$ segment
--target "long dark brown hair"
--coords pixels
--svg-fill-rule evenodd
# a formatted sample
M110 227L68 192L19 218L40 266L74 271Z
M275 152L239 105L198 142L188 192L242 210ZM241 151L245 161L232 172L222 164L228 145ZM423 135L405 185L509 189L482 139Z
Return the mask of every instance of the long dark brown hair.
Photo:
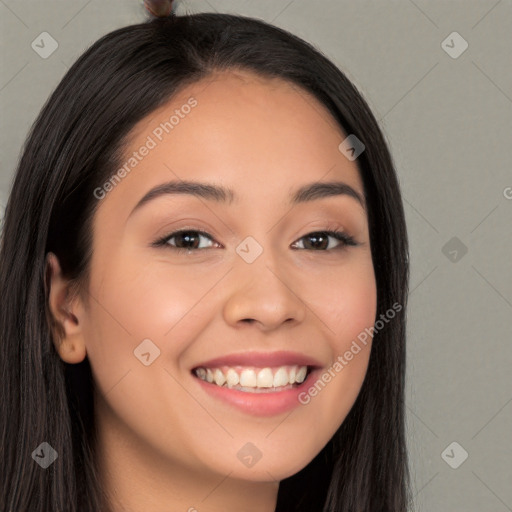
M377 284L377 318L397 303L403 307L385 328L375 333L367 373L358 398L342 425L320 453L300 472L280 482L276 512L406 512L411 505L406 444L404 404L406 306L409 276L407 235L402 201L394 164L381 130L363 97L341 71L312 45L281 29L252 18L223 14L171 16L121 28L102 37L75 62L47 101L34 124L22 152L5 213L0 252L0 457L2 468L0 507L2 511L77 512L106 510L104 491L96 469L93 391L94 384L88 359L76 365L63 363L54 346L49 318L44 259L49 250L57 254L64 273L83 289L87 284L91 250L91 221L99 202L93 192L119 169L121 150L131 129L140 120L170 100L181 88L208 76L212 71L238 68L287 81L314 95L329 111L346 134L355 134L366 147L356 162L364 185L373 262ZM45 470L30 455L44 441L57 451L59 457Z

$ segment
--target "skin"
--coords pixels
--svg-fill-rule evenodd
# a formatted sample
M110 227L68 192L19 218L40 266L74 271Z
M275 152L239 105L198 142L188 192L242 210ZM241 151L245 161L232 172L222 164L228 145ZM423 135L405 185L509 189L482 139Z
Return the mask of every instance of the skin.
M327 370L365 328L373 326L376 313L376 284L372 261L366 211L354 198L339 194L290 207L288 195L298 187L316 181L343 181L364 195L355 160L350 162L337 148L346 136L323 106L313 97L282 80L261 78L249 72L224 71L192 85L135 126L126 152L127 158L143 144L154 129L192 96L199 102L102 201L93 220L93 253L86 300L72 297L56 257L50 253L48 264L51 272L50 309L65 333L56 345L62 360L74 365L88 356L96 385L95 398L100 470L115 511L275 511L279 481L300 471L318 454L342 423L356 399L366 373L371 346L370 342L306 405L300 405L290 412L267 417L253 416L205 394L189 371L201 361L235 352L293 350L316 358ZM152 187L177 178L212 182L232 188L239 198L230 205L188 195L165 195L151 201L129 216L136 204ZM176 252L169 244L179 243L175 237L166 247L150 247L151 242L184 228L204 230L212 237L199 237L201 248L190 254ZM333 224L355 238L359 245L338 249L339 241L329 237L328 250L311 248L306 235L331 228ZM250 265L234 250L249 235L263 247L263 253ZM146 367L134 355L135 348L147 337L159 348L161 355ZM240 462L236 452L249 441L258 447L263 457L250 469Z

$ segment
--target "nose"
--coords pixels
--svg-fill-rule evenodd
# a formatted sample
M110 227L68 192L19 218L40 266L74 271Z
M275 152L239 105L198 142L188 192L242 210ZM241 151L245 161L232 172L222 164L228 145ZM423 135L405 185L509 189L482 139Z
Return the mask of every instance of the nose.
M273 265L272 269L268 264L268 260L261 258L249 264L242 260L237 261L230 277L230 290L224 305L223 314L225 321L233 327L238 327L244 323L255 324L262 331L274 330L286 322L291 326L302 323L307 311L307 305L301 297L301 291L293 286L293 279L289 274Z

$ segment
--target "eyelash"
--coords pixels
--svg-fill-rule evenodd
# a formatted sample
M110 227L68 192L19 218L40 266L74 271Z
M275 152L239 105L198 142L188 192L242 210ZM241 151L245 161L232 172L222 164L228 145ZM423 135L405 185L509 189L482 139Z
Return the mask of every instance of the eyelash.
M328 252L345 249L349 246L356 246L360 245L353 237L342 231L340 231L336 228L329 228L326 229L313 231L301 237L298 241L315 234L324 234L334 238L342 243L331 249L320 250L308 249L298 249L294 248L294 250L306 250L312 252ZM207 232L197 229L189 228L185 228L178 231L173 232L157 240L151 244L154 247L164 247L169 248L177 253L186 252L190 254L192 252L205 250L204 248L200 249L180 248L169 245L169 240L182 233L196 233L210 239L213 243L213 239ZM211 249L214 247L209 247L205 249Z

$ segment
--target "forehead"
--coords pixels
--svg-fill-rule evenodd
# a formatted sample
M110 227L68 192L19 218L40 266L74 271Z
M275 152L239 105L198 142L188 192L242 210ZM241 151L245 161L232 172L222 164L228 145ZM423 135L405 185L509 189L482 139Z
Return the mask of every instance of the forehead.
M343 181L362 192L362 186L357 165L344 157L337 147L346 136L325 106L303 89L282 79L261 77L251 72L238 70L217 72L184 88L168 102L137 123L127 139L121 165L126 164L127 175L107 196L110 202L116 200L132 207L147 190L163 182L184 179L219 183L236 191L236 200L250 201L260 199L281 202L299 185L316 181Z

